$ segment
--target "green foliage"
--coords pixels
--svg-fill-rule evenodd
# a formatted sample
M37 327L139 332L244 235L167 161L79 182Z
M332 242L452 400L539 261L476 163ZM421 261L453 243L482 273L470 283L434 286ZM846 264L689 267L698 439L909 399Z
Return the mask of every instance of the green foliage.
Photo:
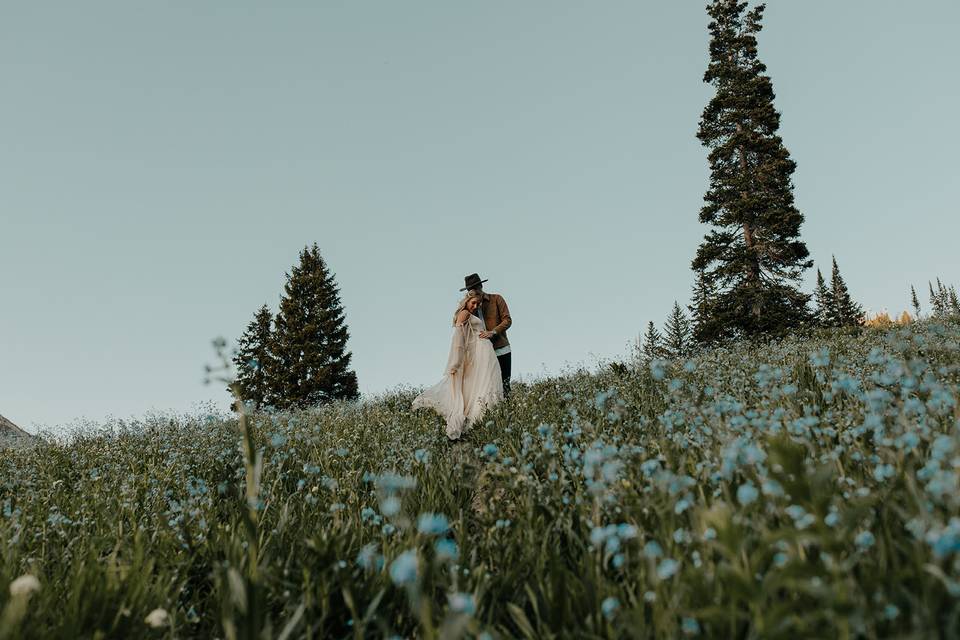
M676 300L665 325L664 348L665 357L671 359L683 359L691 355L693 351L693 342L690 323L686 315Z
M340 402L304 411L216 416L152 416L139 423L115 422L61 439L42 438L32 447L0 450L0 636L27 638L390 638L476 638L485 632L496 638L808 638L953 637L960 635L960 485L955 459L960 451L960 323L951 320L852 333L825 331L813 337L728 346L696 354L690 361L572 375L517 385L510 400L493 409L461 442L448 443L436 415L409 411L416 390L402 390L360 403ZM36 577L40 590L13 596L9 585L25 573ZM159 629L144 622L158 608L170 616Z
M822 274L818 268L817 273L817 283L814 295L816 306L815 318L821 327L845 327L862 326L865 318L863 308L851 298L846 284L841 275L836 260L834 256L832 263L831 284L829 290L826 286Z
M657 329L652 321L650 321L642 340L642 345L640 353L640 363L647 365L654 360L660 359L666 357L663 341L663 337Z
M697 272L693 289L691 303L688 308L691 314L691 329L693 339L705 346L714 343L724 332L719 325L719 319L716 318L711 305L716 298L716 290L712 283L702 272Z
M760 31L764 4L747 11L747 3L734 0L715 0L706 8L710 16L710 62L703 81L714 86L716 93L704 110L697 136L709 150L710 182L700 214L700 222L711 226L691 265L704 287L715 292L709 305L698 305L695 326L697 340L706 344L729 338L782 334L806 323L808 297L797 288L803 271L812 264L799 234L803 216L794 205L792 175L796 166L778 134L780 116L774 107L774 92L764 64L758 59L756 34Z
M267 375L268 371L275 372L274 358L271 349L272 339L272 314L267 306L263 305L256 313L239 342L237 351L232 358L237 373L236 378L240 397L243 401L253 403L254 407L261 408L274 403L270 381Z
M816 307L815 316L816 321L819 326L824 327L832 326L832 322L834 302L831 291L826 285L820 269L817 269L817 282L814 294L814 299Z
M862 307L852 300L847 287L840 273L835 256L832 260L831 293L831 306L828 315L830 322L829 326L839 327L852 326L858 326L863 324L864 314Z
M281 409L310 407L344 399L353 400L359 397L357 377L350 367L351 354L345 349L349 335L335 279L315 245L301 250L299 262L288 275L276 320L271 346L272 360L267 372L275 405Z
M911 304L913 308L914 314L915 319L920 319L921 315L921 306L915 289L912 284L910 288L911 294Z
M946 318L952 315L960 315L960 300L953 285L947 286L943 285L940 279L936 278L936 290L931 283L928 283L933 318Z

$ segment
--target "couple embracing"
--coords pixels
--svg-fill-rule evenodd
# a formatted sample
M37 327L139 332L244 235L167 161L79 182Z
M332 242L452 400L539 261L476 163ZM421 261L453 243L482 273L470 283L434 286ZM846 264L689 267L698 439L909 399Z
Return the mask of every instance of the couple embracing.
M467 293L459 303L453 318L454 329L444 379L421 394L413 402L412 409L430 407L446 419L446 436L455 441L483 414L484 410L500 402L510 392L511 348L506 333L512 322L507 305L501 295L483 292L481 277L475 273L465 277L465 286L459 291Z

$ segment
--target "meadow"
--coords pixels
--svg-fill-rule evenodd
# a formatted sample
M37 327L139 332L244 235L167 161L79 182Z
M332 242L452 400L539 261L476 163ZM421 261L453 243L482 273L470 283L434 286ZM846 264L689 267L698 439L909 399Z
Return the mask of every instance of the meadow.
M731 345L685 361L611 365L523 384L460 442L447 442L437 415L409 410L415 389L299 413L150 417L0 451L0 638L791 638L960 637L960 323L926 321L901 326L818 333L762 345Z

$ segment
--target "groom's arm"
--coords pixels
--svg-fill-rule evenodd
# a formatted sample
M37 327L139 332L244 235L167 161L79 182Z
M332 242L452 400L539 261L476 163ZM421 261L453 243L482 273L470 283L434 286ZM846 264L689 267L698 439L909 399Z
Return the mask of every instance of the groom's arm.
M504 332L511 327L512 321L507 304L502 296L497 296L496 301L496 305L500 321L491 331L495 334L499 334Z

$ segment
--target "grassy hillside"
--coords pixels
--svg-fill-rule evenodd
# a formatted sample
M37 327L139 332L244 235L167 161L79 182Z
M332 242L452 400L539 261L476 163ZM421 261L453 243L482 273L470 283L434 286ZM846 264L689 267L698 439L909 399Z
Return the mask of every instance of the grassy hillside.
M245 457L237 420L212 417L152 419L0 454L0 637L257 637L313 638L414 637L550 638L679 637L757 638L960 637L960 408L960 324L921 324L718 350L686 363L657 363L649 370L615 368L523 385L460 443L447 442L436 415L409 411L413 391L307 413L255 416L247 432L263 463Z

